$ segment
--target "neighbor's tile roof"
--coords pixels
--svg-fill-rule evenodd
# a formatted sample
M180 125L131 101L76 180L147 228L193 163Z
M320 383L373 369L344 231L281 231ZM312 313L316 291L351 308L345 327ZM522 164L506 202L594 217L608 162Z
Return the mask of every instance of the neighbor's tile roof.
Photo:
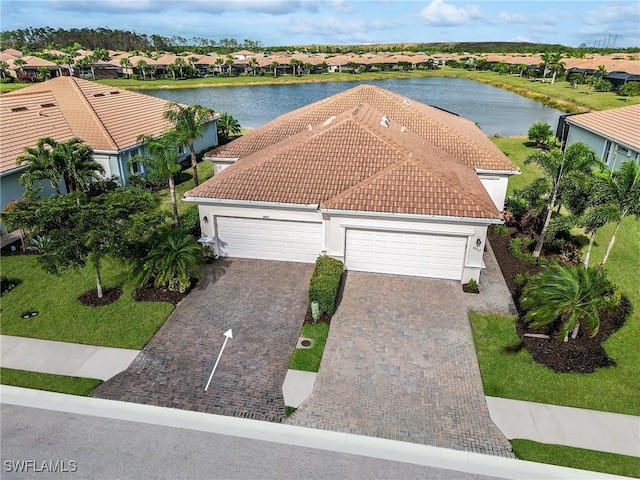
M37 139L48 136L62 142L76 136L95 150L120 151L138 143L137 139L141 134L160 135L170 128L171 123L162 118L168 102L150 96L71 77L59 77L0 96L0 173L16 168L15 161L25 147L35 146Z
M453 114L420 103L378 87L370 85L361 85L341 93L286 114L230 143L206 153L205 156L211 158L242 158L305 129L309 125L315 125L361 104L368 104L421 138L460 159L472 167L477 169L507 171L518 171L517 167L491 142L473 122Z
M245 157L204 183L184 195L188 197L316 205L323 209L367 212L464 217L498 220L501 216L480 181L474 170L455 157L428 143L398 122L390 121L387 127L380 123L383 113L370 105L365 104L356 106L330 119L325 119Z
M566 117L566 121L571 124L575 124L589 130L632 147L637 150L640 150L640 104L631 106L608 110L578 114Z

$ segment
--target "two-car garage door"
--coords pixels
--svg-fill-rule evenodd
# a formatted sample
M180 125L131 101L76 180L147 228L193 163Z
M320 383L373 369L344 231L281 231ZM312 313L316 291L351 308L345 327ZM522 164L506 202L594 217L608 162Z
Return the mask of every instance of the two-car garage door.
M467 236L457 236L407 232L365 230L355 229L347 229L346 238L346 268L350 270L449 279L461 280L466 250Z
M218 244L218 252L220 256L229 257L250 258L308 263L314 263L321 251L321 223L258 219L227 217L216 217Z

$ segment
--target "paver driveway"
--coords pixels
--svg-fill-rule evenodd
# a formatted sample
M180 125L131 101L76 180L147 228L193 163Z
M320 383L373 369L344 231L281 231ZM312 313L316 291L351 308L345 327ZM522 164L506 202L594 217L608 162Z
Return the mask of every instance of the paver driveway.
M282 388L290 357L296 345L307 306L308 283L314 265L242 259L222 259L205 268L204 276L195 289L178 306L158 332L127 370L100 386L92 395L97 397L278 422L284 418L284 404ZM224 341L223 333L231 327L234 338L228 341L208 391L203 391Z
M504 456L513 456L508 442L489 418L467 314L467 306L481 310L512 309L512 303L505 287L493 278L481 281L502 296L500 301L493 297L462 293L459 282L410 277L354 272L348 272L342 301L333 319L322 362L313 393L286 422L291 424Z

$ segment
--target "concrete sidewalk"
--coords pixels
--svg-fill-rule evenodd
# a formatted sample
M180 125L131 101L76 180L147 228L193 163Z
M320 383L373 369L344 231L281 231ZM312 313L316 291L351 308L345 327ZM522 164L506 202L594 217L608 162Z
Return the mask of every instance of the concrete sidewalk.
M276 423L147 405L19 388L2 385L0 389L0 403L70 413L159 425L305 447L427 466L500 478L531 480L536 479L619 479L623 477L519 460L515 459L404 442L331 431L314 429Z
M0 338L0 366L7 368L37 372L105 380L109 379L126 369L140 352L135 350L105 347L3 335Z
M640 417L606 412L492 397L486 397L491 418L508 439L525 439L545 443L569 446L604 452L640 457Z

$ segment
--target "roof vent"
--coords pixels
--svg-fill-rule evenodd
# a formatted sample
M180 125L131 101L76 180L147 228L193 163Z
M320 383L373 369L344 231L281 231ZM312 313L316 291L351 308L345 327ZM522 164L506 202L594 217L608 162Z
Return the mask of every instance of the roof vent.
M406 98L404 100L404 104L408 106L411 104L410 100Z
M53 103L45 103L40 105L42 109L43 108L48 108L53 107L56 105Z
M388 128L390 124L390 121L388 117L386 116L382 116L380 120L380 125L384 127Z
M336 116L331 115L325 122L324 122L322 126L324 126L329 125L334 119L335 121Z
M400 130L403 134L404 133L407 131L407 128L404 126L402 126Z
M110 91L109 93L112 95L117 95L121 93L120 91Z
M11 108L11 111L14 112L26 111L28 107L22 106L19 107L15 107Z
M311 131L312 129L312 125L310 124L306 127L308 131Z
M106 95L103 93L97 93L92 96L96 97L103 97Z

